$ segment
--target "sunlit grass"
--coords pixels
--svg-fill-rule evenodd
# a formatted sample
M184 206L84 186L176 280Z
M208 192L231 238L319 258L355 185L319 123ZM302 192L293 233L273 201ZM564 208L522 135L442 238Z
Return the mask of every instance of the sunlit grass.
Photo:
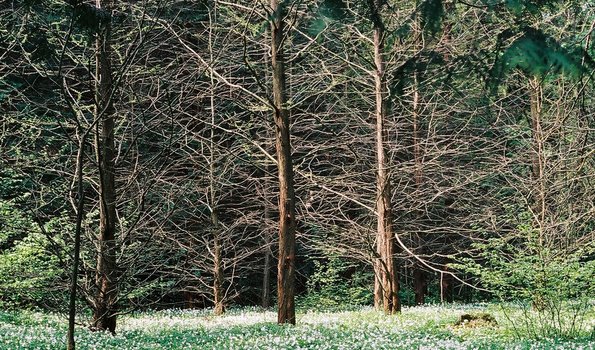
M402 315L386 316L369 308L342 312L316 312L310 311L298 314L298 326L276 326L276 316L274 312L250 308L232 310L222 317L213 316L209 310L169 310L138 313L120 317L117 336L89 331L82 327L77 329L77 344L79 349L595 349L595 340L587 335L572 341L551 338L534 340L516 337L507 318L499 306L486 304L430 306L404 308ZM33 312L0 312L0 349L59 349L65 347L66 320L62 316ZM461 313L480 312L490 312L498 320L498 326L469 328L453 326Z

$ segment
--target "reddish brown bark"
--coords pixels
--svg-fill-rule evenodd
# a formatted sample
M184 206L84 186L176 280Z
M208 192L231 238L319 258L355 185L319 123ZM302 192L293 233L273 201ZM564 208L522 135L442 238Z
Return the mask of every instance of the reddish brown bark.
M380 308L380 298L382 302L384 312L390 314L399 312L401 307L398 295L399 285L394 257L395 251L395 241L393 228L390 177L388 162L386 158L385 141L387 132L385 126L386 114L386 98L388 90L385 79L384 44L384 29L380 17L380 8L383 1L375 0L373 5L374 29L374 54L375 70L376 134L377 168L377 201L376 205L377 213L377 248L378 260L375 266L375 306Z
M278 323L288 323L295 324L295 232L296 228L295 209L295 200L293 184L293 171L291 154L289 122L289 112L286 105L286 95L284 54L282 46L284 31L283 9L277 0L271 0L271 8L273 12L273 19L271 23L272 41L271 47L272 51L274 116L276 140L276 148L278 167L279 189L279 238L278 273Z

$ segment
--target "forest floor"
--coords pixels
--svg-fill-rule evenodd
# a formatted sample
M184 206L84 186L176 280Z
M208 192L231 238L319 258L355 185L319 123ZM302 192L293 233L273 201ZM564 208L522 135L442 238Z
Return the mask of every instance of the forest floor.
M225 316L216 317L208 310L166 310L131 314L119 317L118 331L116 336L90 331L83 327L77 328L77 349L303 349L503 349L595 349L595 311L590 310L581 323L586 332L572 341L549 336L539 339L531 338L526 334L518 337L518 329L524 327L532 317L520 308L503 308L494 304L456 304L443 306L406 307L400 315L386 316L369 308L362 308L350 311L330 312L302 312L297 315L297 326L278 326L274 312L251 308L230 310ZM27 311L12 312L0 311L0 349L64 349L67 321L64 315ZM472 321L463 325L455 325L462 314L489 313L498 323ZM529 329L540 330L537 324Z

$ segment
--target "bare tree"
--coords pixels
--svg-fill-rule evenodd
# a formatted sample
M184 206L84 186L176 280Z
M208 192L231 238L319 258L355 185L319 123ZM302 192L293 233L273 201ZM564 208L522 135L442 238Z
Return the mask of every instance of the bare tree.
M285 55L283 44L285 36L284 23L285 9L288 4L283 1L279 4L278 0L271 0L271 8L273 19L271 23L271 50L271 62L273 69L273 87L274 115L277 160L279 183L279 239L277 296L278 300L278 323L288 323L295 324L295 264L296 260L295 241L296 220L295 215L295 198L293 180L293 169L291 152L289 111L287 106L286 89Z
M111 34L112 30L111 19L113 4L111 0L97 0L96 6L108 16L108 20L103 23L97 35L96 50L96 74L97 78L96 89L96 117L101 120L101 134L96 136L96 143L97 161L99 168L100 222L98 239L97 282L99 287L95 301L93 320L93 326L100 330L108 330L114 334L116 327L117 273L116 256L117 252L116 239L116 226L117 222L116 209L115 158L116 154L114 134L116 116L112 98L115 87L112 77L113 73L111 59L112 53Z

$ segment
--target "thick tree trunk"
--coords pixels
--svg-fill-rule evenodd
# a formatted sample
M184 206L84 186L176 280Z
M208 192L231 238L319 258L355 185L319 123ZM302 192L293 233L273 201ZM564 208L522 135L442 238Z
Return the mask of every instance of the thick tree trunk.
M97 36L96 46L97 50L96 56L97 96L97 104L96 112L101 121L101 135L97 137L97 146L100 181L100 219L96 281L98 288L94 306L93 323L94 328L98 330L108 330L114 334L116 326L117 276L116 253L117 246L115 237L116 231L116 198L115 175L115 142L114 137L115 113L112 100L112 91L113 87L111 61L111 19L108 19L103 25ZM108 0L97 0L96 6L107 14L111 15L112 2Z
M279 189L279 240L278 273L278 323L288 323L295 324L295 232L296 228L295 211L295 200L293 184L293 173L290 142L289 117L289 112L286 105L286 95L284 56L282 46L282 42L284 35L283 4L279 4L278 0L271 0L271 8L273 12L273 19L271 24L272 38L273 95L274 105L274 117L276 136L276 149L278 165Z
M382 1L375 0L373 9L374 25L374 58L376 69L375 76L376 116L377 185L377 210L378 214L377 227L377 250L379 261L376 265L375 271L377 276L374 280L381 286L375 285L375 305L379 307L379 289L382 293L382 302L385 313L392 314L400 311L400 301L398 295L399 286L394 258L395 250L395 242L393 230L390 177L386 155L385 146L386 132L384 124L386 119L386 102L387 88L385 80L384 43L384 29L379 14Z

